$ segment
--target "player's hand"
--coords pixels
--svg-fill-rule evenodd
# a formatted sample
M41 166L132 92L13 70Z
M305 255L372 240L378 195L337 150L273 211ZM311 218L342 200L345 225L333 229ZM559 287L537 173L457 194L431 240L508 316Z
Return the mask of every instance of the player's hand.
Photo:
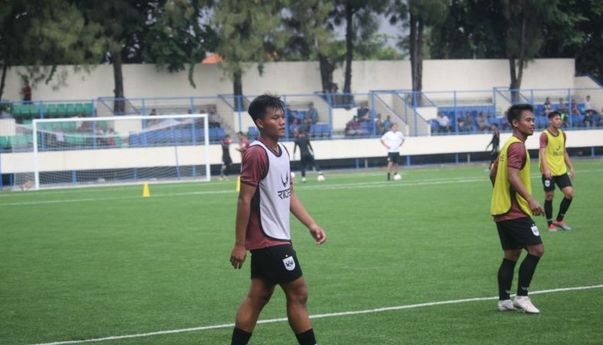
M576 175L576 173L574 169L573 168L569 170L569 175L571 179L575 179Z
M231 252L230 261L232 265L235 269L239 269L241 268L246 257L246 248L242 245L238 245L236 243Z
M316 244L320 245L326 242L327 237L325 231L318 225L316 224L309 227L309 229L310 233L315 240Z
M546 168L545 168L543 172L543 176L544 175L546 179L550 179L552 178L552 174L550 169Z
M543 208L537 200L533 198L532 198L528 201L530 209L535 216L543 215L544 214L544 210Z

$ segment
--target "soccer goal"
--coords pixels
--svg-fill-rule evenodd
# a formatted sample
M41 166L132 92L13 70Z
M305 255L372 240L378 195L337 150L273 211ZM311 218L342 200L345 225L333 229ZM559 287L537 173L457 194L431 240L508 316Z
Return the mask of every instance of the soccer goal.
M209 127L207 114L135 116L124 116L85 118L35 119L32 123L33 151L33 181L28 182L36 189L48 187L89 186L157 182L210 181L209 146Z

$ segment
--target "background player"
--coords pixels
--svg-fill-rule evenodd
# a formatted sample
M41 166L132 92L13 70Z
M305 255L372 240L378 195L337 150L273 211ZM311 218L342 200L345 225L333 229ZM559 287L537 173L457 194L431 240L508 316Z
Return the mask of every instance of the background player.
M394 179L400 179L395 176L399 176L399 162L400 156L399 151L401 147L405 140L404 136L398 129L398 125L394 123L390 125L389 131L382 136L380 140L381 144L387 148L388 152L387 161L388 159L387 172L387 181L391 180L392 174L393 172Z
M289 223L289 211L307 227L317 244L323 244L327 238L325 232L308 213L294 191L290 175L290 159L285 146L279 143L279 138L285 135L284 105L279 98L268 95L262 95L253 100L249 107L249 112L260 133L260 137L252 143L243 156L241 178L241 187L237 203L235 244L231 252L230 261L234 269L240 269L246 257L246 250L251 251L251 285L248 293L238 309L231 345L247 344L256 325L260 312L269 301L277 284L284 290L287 301L287 314L290 326L294 332L300 345L316 345L316 341L306 306L308 291L296 254L291 244L290 228Z
M494 163L498 157L499 152L500 136L500 132L498 128L497 124L492 124L491 127L492 132L492 136L491 140L487 146L486 147L486 151L491 145L490 156L490 161L489 170L491 170L493 166Z
M575 178L575 171L566 149L566 134L561 128L563 122L559 112L553 111L548 114L549 124L540 136L540 147L539 152L540 168L545 195L544 209L549 231L557 231L557 227L563 230L571 230L571 227L564 221L564 217L572 202L574 193L572 185L571 178ZM555 184L560 188L564 195L555 221L552 220Z
M491 213L496 224L504 256L498 271L499 302L497 306L500 311L520 309L528 313L539 313L538 309L533 305L528 295L528 289L540 258L544 252L544 247L537 227L530 216L543 214L543 210L541 206L531 194L530 159L525 144L527 137L533 134L535 126L532 106L528 104L512 105L507 112L507 118L513 129L513 135L505 143L490 173L490 177L494 185L491 202ZM513 302L510 298L510 291L513 279L515 265L524 247L528 253L520 266L517 292L517 296Z
M228 179L228 175L230 167L232 164L232 159L230 155L229 147L232 142L230 135L226 135L223 139L221 143L222 153L222 159L223 163L221 167L220 174L220 180Z
M302 183L306 181L306 169L311 168L318 172L319 176L323 175L319 167L315 161L313 149L310 141L305 131L301 131L295 130L295 139L293 153L294 158L298 146L300 150L300 166L302 179Z

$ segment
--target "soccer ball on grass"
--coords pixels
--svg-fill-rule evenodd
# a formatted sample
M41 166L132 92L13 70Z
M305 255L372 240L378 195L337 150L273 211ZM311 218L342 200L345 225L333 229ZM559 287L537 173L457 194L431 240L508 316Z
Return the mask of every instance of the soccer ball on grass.
M394 180L398 181L402 179L401 175L399 174L395 174L393 177Z
M326 180L325 179L324 175L321 174L317 176L317 180L318 182L322 182Z

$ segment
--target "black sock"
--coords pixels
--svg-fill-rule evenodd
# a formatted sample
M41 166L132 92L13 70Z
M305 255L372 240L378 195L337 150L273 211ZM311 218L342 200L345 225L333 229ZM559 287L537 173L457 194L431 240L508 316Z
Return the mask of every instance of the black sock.
M552 200L545 200L544 205L545 214L548 225L551 225L553 221L552 217L553 209Z
M314 329L310 329L300 334L296 334L296 337L298 341L299 345L317 345L317 344L313 330Z
M510 299L510 291L512 283L516 262L507 259L503 259L498 271L498 276L499 298L501 300L505 300Z
M252 333L243 330L235 327L233 331L231 343L231 345L246 345L251 337Z
M391 173L388 172L387 175L387 179L388 181L391 180Z
M519 271L519 276L517 292L517 296L528 296L528 289L530 284L537 265L541 257L528 254L522 262Z
M561 201L560 206L559 212L556 220L559 222L563 221L563 219L572 201L572 199L570 199L563 197L565 198Z

